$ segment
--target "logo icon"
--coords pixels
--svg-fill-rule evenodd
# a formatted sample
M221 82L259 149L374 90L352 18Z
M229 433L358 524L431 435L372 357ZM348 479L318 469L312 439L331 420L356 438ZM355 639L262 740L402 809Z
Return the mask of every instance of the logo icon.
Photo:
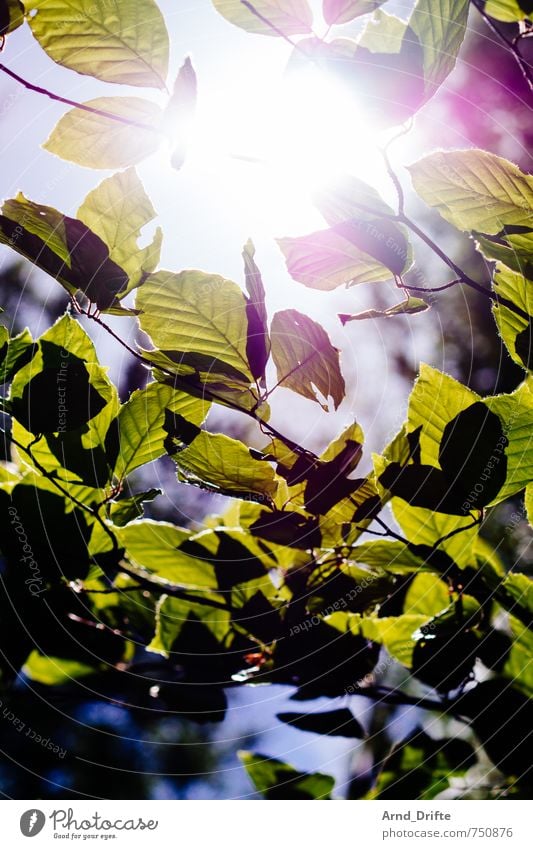
M46 821L45 815L41 810L35 809L30 809L22 814L20 821L20 828L23 835L27 837L33 837L40 833L44 826Z

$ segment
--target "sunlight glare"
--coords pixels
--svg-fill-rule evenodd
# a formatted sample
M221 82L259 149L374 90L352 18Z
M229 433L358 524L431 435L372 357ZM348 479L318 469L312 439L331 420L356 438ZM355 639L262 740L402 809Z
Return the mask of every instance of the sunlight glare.
M248 96L243 96L247 81L241 83L238 103L212 96L197 117L192 157L200 171L222 169L231 180L232 196L242 206L259 207L264 228L277 236L288 227L294 233L325 225L313 205L313 195L343 174L355 175L387 194L390 188L379 148L380 139L362 110L358 110L356 101L332 78L314 65L282 77L277 87L268 79L259 89L255 78Z

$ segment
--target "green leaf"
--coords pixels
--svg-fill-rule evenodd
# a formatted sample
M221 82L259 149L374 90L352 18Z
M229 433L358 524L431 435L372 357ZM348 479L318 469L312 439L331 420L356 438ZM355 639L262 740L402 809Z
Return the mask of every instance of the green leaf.
M410 26L417 36L423 48L423 61L426 98L430 98L455 67L456 59L465 36L470 4L468 0L417 0L409 21Z
M358 614L351 614L349 620L352 633L360 634L367 639L384 646L389 654L406 668L411 668L416 641L415 636L416 632L430 619L430 615L418 613L379 618L375 616L362 617Z
M46 0L26 0L24 5L33 34L41 46L54 61L81 74L86 74L108 82L145 87L164 88L168 65L169 40L163 17L154 0L116 0L111 4L102 0L57 0L52 4Z
M503 425L505 437L508 442L504 451L507 467L505 483L491 503L498 503L522 490L533 480L533 448L531 444L531 434L533 427L533 404L524 403L519 390L510 395L501 395L484 399L484 403L488 409L499 417ZM503 463L502 452L503 444L500 444L498 452L495 448L493 460L497 469Z
M323 0L323 15L326 22L329 26L346 23L358 17L374 11L386 1L384 0Z
M22 368L29 361L36 351L36 347L33 341L30 331L26 328L15 336L10 338L6 328L3 328L7 334L7 338L2 345L2 355L0 358L0 385L7 383L11 380L18 370Z
M42 655L36 650L31 652L21 671L32 681L48 686L56 686L71 683L75 680L94 674L97 668L78 661L55 657Z
M20 194L16 198L4 202L0 219L0 241L12 248L56 279L71 294L81 291L103 311L117 304L117 296L126 289L128 281L127 273L109 257L109 251L104 242L80 221L62 214L54 208L34 203Z
M533 482L527 485L525 492L525 505L527 517L529 523L533 528Z
M364 730L348 708L340 709L317 713L301 714L288 712L277 714L278 720L300 730L324 735L363 739L365 735Z
M506 478L507 463L505 425L503 417L479 400L476 395L451 378L426 366L422 366L420 376L410 396L407 438L412 445L413 455L402 463L377 461L376 468L380 485L413 506L453 514L464 515L489 505L500 494Z
M129 277L126 293L140 284L146 275L154 270L159 261L162 238L162 231L158 227L151 242L141 249L138 244L142 229L156 217L156 213L134 169L129 169L106 179L87 195L77 213L77 217L98 236L104 241L109 250L110 258L126 271Z
M470 516L463 517L453 516L419 508L415 508L398 499L392 499L393 513L405 536L412 544L432 547L439 540L451 533L464 529L442 542L439 546L458 567L463 568L470 567L475 560L473 548L477 537L478 527L473 526Z
M496 235L490 236L474 232L476 247L486 258L498 261L512 270L520 272L529 279L533 278L533 227L517 225L505 227Z
M308 33L312 30L313 17L312 12L306 0L251 0L247 3L240 0L213 0L213 5L220 14L233 24L249 32L270 36L291 35ZM259 14L254 14L251 7Z
M425 560L406 545L399 541L383 541L379 540L361 544L353 548L350 553L350 559L358 563L363 563L373 567L379 567L393 574L407 574L420 572L424 568L432 568L425 565Z
M0 0L0 37L9 34L24 23L24 8L20 0Z
M267 799L277 800L326 799L331 799L330 795L335 783L332 777L319 773L308 773L300 772L288 764L256 753L241 751L239 757L244 766L249 777L257 790Z
M278 382L283 386L291 389L304 397L318 402L324 410L328 409L328 398L332 398L335 410L339 405L345 396L345 383L340 369L338 349L332 345L327 334L319 324L296 310L283 310L274 315L271 327L272 355L277 370Z
M172 456L178 468L178 479L212 491L238 498L255 501L271 506L278 486L272 467L263 460L254 459L251 450L240 441L221 434L213 434L201 431L194 438L189 446L178 451Z
M487 15L500 21L507 23L511 23L523 20L531 17L532 10L528 0L522 0L522 3L517 0L487 0L484 3L484 9Z
M493 279L493 291L497 297L511 302L530 315L530 321L497 300L493 303L493 314L500 333L513 360L525 369L533 370L533 282L525 278L522 274L512 271L504 266L498 264Z
M446 583L435 575L427 573L423 573L416 576L410 585L405 598L404 607L405 614L418 614L428 616L426 617L436 616L441 613L450 606L450 595L448 587Z
M470 744L459 738L435 740L421 730L416 730L408 739L396 744L384 762L375 785L366 798L384 800L410 799L431 800L450 787L454 778L463 776L476 762L475 752Z
M165 427L167 420L166 415L167 411L195 425L200 425L206 417L209 407L209 402L194 398L186 393L178 392L167 386L159 383L152 383L143 389L135 391L121 408L117 421L119 442L116 449L117 456L114 473L121 481L137 468L151 462L164 454L166 450L165 442L169 436L169 430Z
M126 526L113 528L117 538L126 551L128 557L134 564L162 581L190 588L214 589L217 585L214 569L210 563L187 554L181 547L191 536L190 532L167 522L158 522L148 519L136 521Z
M403 40L406 30L406 22L394 15L388 13L378 8L367 23L357 42L360 47L363 47L373 53L399 53L401 49Z
M515 165L507 160L488 152L476 149L432 153L409 167L415 190L428 205L436 208L447 221L461 230L473 230L488 234L497 234L506 226L523 225L530 228L533 211L533 177L524 173Z
M43 147L51 153L82 166L97 169L115 169L131 166L145 159L157 150L161 142L159 127L161 119L161 109L155 104L139 97L100 97L87 102L83 105L127 119L131 124L77 108L68 111L57 123Z
M74 496L77 484L98 490L110 482L111 470L108 464L105 447L106 434L119 409L118 395L105 370L97 364L95 348L87 334L75 319L66 314L40 337L35 355L17 374L11 386L10 396L14 418L13 430L15 438L25 446L31 445L33 458L50 473L69 483L69 489ZM84 495L102 499L105 495L94 492ZM33 434L45 433L45 437L35 440ZM30 463L26 455L23 461Z
M533 631L514 616L510 616L509 621L512 638L509 653L502 670L503 674L531 698L533 698Z
M133 496L110 502L110 517L114 525L122 527L130 522L143 517L144 513L144 504L153 501L157 496L162 494L162 490L153 488L142 492L138 493Z
M191 143L194 119L196 111L197 95L197 77L191 61L188 56L178 72L174 85L172 95L165 109L163 116L163 128L173 147L171 158L171 164L176 170L180 170L184 163Z
M204 592L205 604L175 597L163 595L158 602L156 612L156 629L154 637L147 650L167 657L171 655L175 644L184 629L191 621L196 625L200 623L205 626L218 643L229 642L231 635L231 618L229 610L224 610L225 599L223 595ZM215 608L209 605L209 600L219 605ZM222 652L225 646L220 645L217 651ZM197 651L195 659L197 663L200 655ZM216 681L221 681L219 676ZM212 649L218 648L214 645Z
M225 372L233 373L233 380L241 382L241 389L249 386L253 379L248 363L247 350L248 327L245 296L236 284L217 275L212 275L199 271L184 271L178 274L162 271L149 276L137 293L136 306L141 311L140 322L142 328L150 337L155 345L172 358L177 365L190 366L192 372L201 366L203 371L219 375Z
M439 451L444 429L450 420L479 400L479 396L450 376L422 362L419 375L410 394L408 412L408 432L411 433L422 427L419 435L420 449L420 462L437 466L439 461Z

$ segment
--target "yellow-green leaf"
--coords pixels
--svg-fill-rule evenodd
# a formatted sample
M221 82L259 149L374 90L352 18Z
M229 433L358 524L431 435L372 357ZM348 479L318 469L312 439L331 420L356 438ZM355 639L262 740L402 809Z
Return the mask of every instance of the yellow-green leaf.
M174 455L174 459L178 468L178 478L215 492L271 505L277 489L274 471L268 462L254 458L249 450L243 443L222 434L213 434L202 431L193 440L191 444Z
M465 36L470 0L417 0L409 21L409 25L417 36L423 48L423 65L426 97L431 96L455 67L456 58Z
M358 17L374 11L386 1L384 0L323 0L323 15L326 22L329 26L346 23Z
M531 227L533 212L533 177L526 174L508 160L482 150L475 149L432 153L409 167L415 190L428 205L436 208L447 221L461 230L473 230L492 235L499 233L503 227L516 225Z
M112 83L164 88L168 65L169 41L164 19L154 0L115 0L111 3L105 0L25 0L25 8L33 34L47 54L56 62L78 72Z
M312 12L306 0L252 0L248 2L241 0L213 0L213 5L221 15L233 24L249 32L264 35L273 36L301 34L311 32L313 20Z
M184 366L191 365L192 371L201 365L206 372L226 367L234 373L234 379L246 383L251 383L253 379L249 367L246 350L248 325L246 311L246 300L240 288L236 284L217 275L191 270L177 274L163 271L150 275L137 294L136 305L141 312L140 321L142 329L149 335L155 345L165 353L173 355L172 360Z
M521 274L499 264L493 278L493 290L497 297L511 302L531 317L528 319L496 300L493 305L493 314L500 333L513 360L525 369L533 370L533 281L527 279Z
M85 106L127 119L131 124L78 108L71 109L60 119L43 146L48 151L64 159L86 167L98 169L112 169L128 167L141 161L156 151L161 141L159 126L162 111L155 103L138 97L102 97L85 102Z
M101 184L88 194L78 211L77 217L106 243L111 259L127 272L129 281L126 292L137 286L147 274L152 272L158 264L162 238L162 231L158 227L151 242L141 249L138 244L142 229L156 217L156 213L134 169L128 169L104 180Z
M24 23L24 9L20 0L0 0L0 37L8 34L17 29L20 25Z
M168 431L164 429L166 409L188 421L199 426L204 420L210 407L208 402L174 390L170 387L160 383L151 383L145 388L134 392L120 410L117 423L119 439L117 460L114 471L115 475L121 480L137 468L156 459L165 453L164 441L168 436Z
M527 0L522 0L522 4L517 0L485 0L484 5L486 14L495 19L507 23L511 23L529 18L531 18L532 9Z

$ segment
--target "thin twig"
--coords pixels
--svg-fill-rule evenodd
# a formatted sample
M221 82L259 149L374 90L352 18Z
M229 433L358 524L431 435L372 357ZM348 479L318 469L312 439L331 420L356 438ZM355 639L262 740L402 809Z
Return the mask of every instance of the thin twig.
M0 62L0 72L4 73L25 87L26 89L45 96L52 100L110 120L160 135L162 134L159 129L150 125L140 122L103 110L63 97L44 88L36 85L25 79Z
M527 84L530 90L533 91L533 71L531 67L521 54L518 44L521 35L514 39L509 39L504 32L500 29L489 15L485 11L483 4L480 0L472 0L473 4L487 25L503 44L507 47L514 57Z
M437 287L427 288L429 287L418 287L409 285L402 282L401 288L409 292L430 293L435 293L443 291L453 287L454 286L461 284L462 281L457 278L447 283Z
M487 288L474 280L465 272L438 246L430 236L426 233L414 222L406 214L397 216L397 220L405 225L427 245L447 266L453 270L457 277L456 283L460 282L496 303L505 307L529 322L531 317L526 311L508 299L499 295L494 291Z

